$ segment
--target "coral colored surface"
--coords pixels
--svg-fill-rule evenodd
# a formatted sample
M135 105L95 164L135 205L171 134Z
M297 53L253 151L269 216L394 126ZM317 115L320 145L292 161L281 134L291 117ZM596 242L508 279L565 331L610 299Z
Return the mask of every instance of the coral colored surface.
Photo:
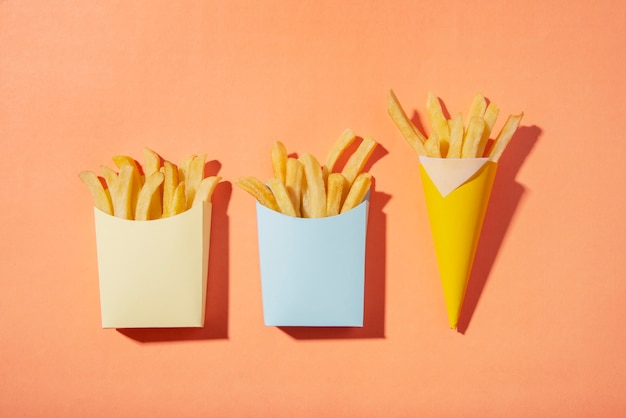
M626 176L624 23L626 3L618 1L571 2L397 1L314 0L292 1L24 1L0 0L0 141L3 152L0 223L0 414L4 416L481 416L616 416L626 414L626 328L620 323L626 314L626 199L622 189ZM270 176L269 145L280 138L291 152L310 152L323 159L331 144L346 127L375 138L381 145L368 168L376 180L371 206L367 255L365 325L362 329L273 328L263 326L254 200L232 184L239 175ZM225 177L214 197L206 325L203 329L101 330L92 199L76 174L111 164L110 156L126 153L139 159L145 145L176 162L193 153L208 153L209 170ZM499 166L458 333L448 327L416 158L386 114L386 93L392 87L415 121L429 129L424 112L428 90L437 93L450 113L465 112L477 90L501 106L503 116L524 110L522 125Z

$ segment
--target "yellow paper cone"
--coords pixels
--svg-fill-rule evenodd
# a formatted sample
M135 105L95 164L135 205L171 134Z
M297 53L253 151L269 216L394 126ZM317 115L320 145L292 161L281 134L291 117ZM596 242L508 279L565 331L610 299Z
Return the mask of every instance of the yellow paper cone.
M464 164L462 159L449 160L441 159L430 162L436 166L430 173L425 167L425 160L420 166L420 170L439 269L450 327L456 329L479 238L497 167L496 163L491 161L477 162L479 169L445 195L440 192L433 177L448 174L455 171L459 164ZM457 165L446 172L446 163Z

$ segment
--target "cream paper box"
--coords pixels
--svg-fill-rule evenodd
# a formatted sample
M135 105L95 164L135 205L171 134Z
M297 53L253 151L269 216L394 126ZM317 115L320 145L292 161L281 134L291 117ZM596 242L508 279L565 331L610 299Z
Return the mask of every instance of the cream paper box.
M485 158L449 159L443 158L431 158L420 156L420 169L427 208L444 295L450 328L456 329L475 255L497 167L497 163Z
M359 327L363 326L365 256L367 221L369 206L369 197L359 205L344 214L322 218L298 218L285 215L267 208L257 202L257 219L264 322L268 326L346 326Z
M102 324L102 328L200 327L204 325L210 231L212 207L211 203L205 202L175 216L157 220L144 221L124 220L94 209L95 220Z

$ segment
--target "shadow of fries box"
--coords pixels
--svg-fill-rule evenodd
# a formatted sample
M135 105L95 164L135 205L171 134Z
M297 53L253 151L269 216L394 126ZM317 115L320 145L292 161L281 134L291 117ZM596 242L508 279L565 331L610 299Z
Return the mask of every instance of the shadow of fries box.
M134 221L117 218L94 208L95 220L102 324L102 328L203 327L204 323L210 231L212 207L211 203L204 203L172 217L148 221Z
M343 214L324 218L294 218L269 209L257 203L257 220L264 320L266 326L363 326L365 253L369 197L357 207Z

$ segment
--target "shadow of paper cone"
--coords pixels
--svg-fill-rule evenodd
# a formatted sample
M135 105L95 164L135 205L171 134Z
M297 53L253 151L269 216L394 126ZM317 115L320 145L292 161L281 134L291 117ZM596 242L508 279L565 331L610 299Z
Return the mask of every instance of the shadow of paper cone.
M443 290L450 328L456 329L486 211L497 168L497 164L486 159L441 159L421 157L420 171Z

